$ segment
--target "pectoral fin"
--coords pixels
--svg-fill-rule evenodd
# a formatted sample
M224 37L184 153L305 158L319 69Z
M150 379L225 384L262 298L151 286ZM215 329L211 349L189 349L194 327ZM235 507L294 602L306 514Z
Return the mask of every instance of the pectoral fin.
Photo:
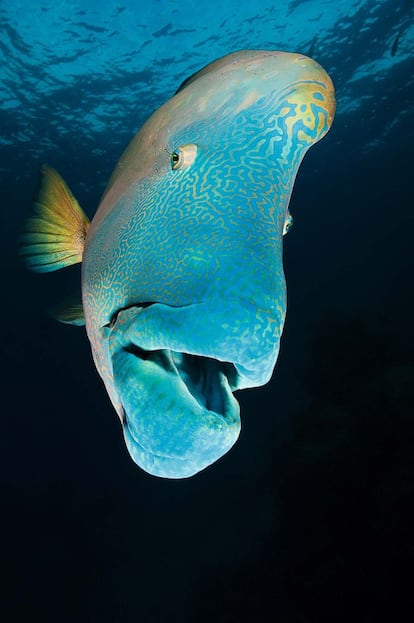
M90 222L62 178L54 169L44 166L41 170L41 178L38 192L34 205L34 214L27 220L21 240L21 252L29 268L37 272L51 272L82 261L85 239Z
M292 227L293 223L293 218L291 214L288 209L284 225L283 231L283 235L285 235L289 232Z
M52 310L51 311L51 315L57 320L63 323L67 324L71 324L77 326L85 326L85 320L82 302L80 299L73 298L64 302L64 304L60 305Z

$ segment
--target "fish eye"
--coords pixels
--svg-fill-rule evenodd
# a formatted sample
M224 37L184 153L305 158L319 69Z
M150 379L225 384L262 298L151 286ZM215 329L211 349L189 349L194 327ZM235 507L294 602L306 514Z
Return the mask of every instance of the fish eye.
M197 145L193 144L186 144L179 147L171 153L170 161L172 170L180 170L185 169L192 165L196 157L197 153Z
M171 155L171 161L172 167L173 169L177 168L178 165L180 161L180 154L178 151L174 151Z

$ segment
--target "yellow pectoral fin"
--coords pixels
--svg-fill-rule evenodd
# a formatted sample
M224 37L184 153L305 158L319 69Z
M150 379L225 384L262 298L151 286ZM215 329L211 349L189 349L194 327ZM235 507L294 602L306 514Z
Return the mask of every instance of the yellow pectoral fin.
M29 268L37 272L51 272L82 261L83 250L86 236L90 222L62 178L54 169L44 166L41 170L41 178L38 192L34 205L34 214L27 219L21 241L21 252Z

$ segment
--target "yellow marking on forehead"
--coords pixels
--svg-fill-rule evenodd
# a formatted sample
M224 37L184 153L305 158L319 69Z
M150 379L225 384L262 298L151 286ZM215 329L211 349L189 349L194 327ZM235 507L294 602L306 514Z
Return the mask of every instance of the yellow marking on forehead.
M280 109L279 114L282 117L286 116L290 113L290 109L288 107L284 107Z
M298 119L302 120L303 125L319 134L328 129L332 121L335 109L335 101L325 86L311 81L309 84L303 83L298 85L298 88L288 95L286 99L289 103L295 106L296 115L288 119L287 124L293 126ZM310 135L306 135L303 131L298 131L298 139L313 143L314 141ZM327 113L327 118L322 114L321 109ZM315 110L319 110L318 114L315 114Z

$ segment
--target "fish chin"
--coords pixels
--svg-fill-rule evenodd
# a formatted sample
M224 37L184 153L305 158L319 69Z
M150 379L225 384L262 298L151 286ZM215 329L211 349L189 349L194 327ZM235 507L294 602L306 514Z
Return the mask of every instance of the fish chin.
M124 434L126 445L133 460L148 473L165 478L183 478L190 477L214 462L226 453L236 441L240 432L239 405L232 392L232 366L210 358L165 350L147 351L133 345L115 350L112 356L113 369L115 385L124 410Z

